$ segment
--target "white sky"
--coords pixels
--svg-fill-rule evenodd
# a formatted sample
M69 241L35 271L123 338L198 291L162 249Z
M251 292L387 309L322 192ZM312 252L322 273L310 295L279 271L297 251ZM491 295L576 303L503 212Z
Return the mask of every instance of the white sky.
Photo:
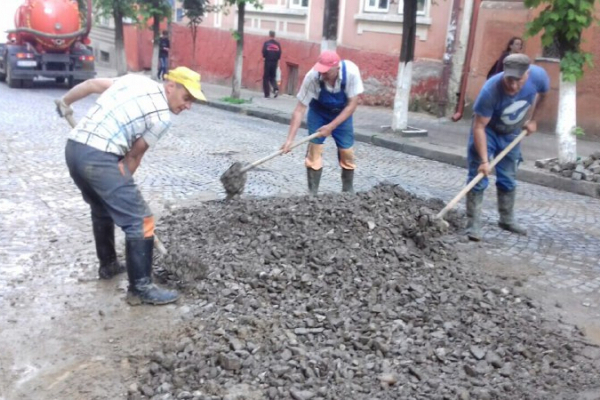
M0 0L2 12L1 10L0 15L0 42L6 42L6 30L14 28L14 15L18 6L22 4L22 0Z

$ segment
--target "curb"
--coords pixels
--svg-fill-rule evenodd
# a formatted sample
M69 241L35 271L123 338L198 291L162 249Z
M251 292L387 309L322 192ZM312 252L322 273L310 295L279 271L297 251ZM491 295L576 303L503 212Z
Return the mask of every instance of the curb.
M467 164L466 156L442 151L404 142L400 139L388 138L378 134L369 134L355 131L355 140L396 151L464 168ZM518 173L518 180L524 182L600 199L600 184L569 179L529 166L520 166ZM288 113L276 111L262 111L222 102L200 102L203 104L215 108L285 124L289 124L291 120ZM306 124L303 120L301 127L306 129Z

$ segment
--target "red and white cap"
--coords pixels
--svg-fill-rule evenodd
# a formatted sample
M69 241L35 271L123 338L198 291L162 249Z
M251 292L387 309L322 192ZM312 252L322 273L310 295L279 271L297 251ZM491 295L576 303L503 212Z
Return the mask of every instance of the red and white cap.
M327 50L321 53L316 64L314 65L313 69L320 73L325 73L334 67L338 66L341 60L338 54L335 51Z

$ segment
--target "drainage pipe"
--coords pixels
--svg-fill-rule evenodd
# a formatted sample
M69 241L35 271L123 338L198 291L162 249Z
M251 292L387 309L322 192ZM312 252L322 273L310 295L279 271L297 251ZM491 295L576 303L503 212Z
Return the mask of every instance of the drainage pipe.
M459 96L455 114L451 117L452 121L456 122L462 118L464 110L464 101L466 94L466 89L468 81L468 76L470 69L471 61L475 39L479 11L481 6L482 0L475 0L474 3L473 12L471 20L469 37L468 42L466 55L462 73Z

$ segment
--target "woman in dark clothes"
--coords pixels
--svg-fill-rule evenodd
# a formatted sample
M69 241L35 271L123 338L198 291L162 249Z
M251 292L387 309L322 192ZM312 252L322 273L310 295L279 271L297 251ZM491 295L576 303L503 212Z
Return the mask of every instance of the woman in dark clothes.
M503 62L506 57L511 54L520 53L523 47L523 40L519 37L512 37L509 41L506 48L503 52L500 57L490 69L487 75L487 79L496 74L503 71Z

